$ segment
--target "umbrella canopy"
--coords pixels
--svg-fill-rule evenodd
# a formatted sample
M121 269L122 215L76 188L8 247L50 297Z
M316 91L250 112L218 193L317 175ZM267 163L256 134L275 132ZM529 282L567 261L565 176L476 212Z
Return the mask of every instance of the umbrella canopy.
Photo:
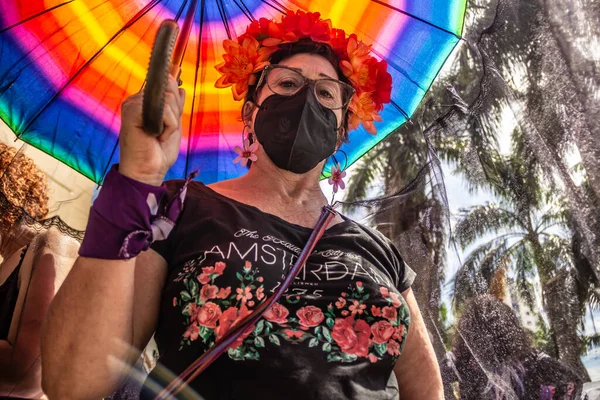
M60 160L96 182L100 182L110 166L119 160L120 105L124 99L142 88L156 30L164 19L182 20L190 2L186 0L0 0L0 116L19 138ZM183 135L178 159L166 178L182 178L193 170L199 170L198 179L210 183L243 175L247 169L232 162L237 156L233 148L242 141L241 103L233 100L231 91L213 87L220 75L213 67L222 61L222 41L243 34L251 20L261 18L279 18L288 10L302 10L321 13L321 17L331 19L333 26L355 34L372 47L374 55L388 62L393 81L391 101L380 114L384 121L375 123L379 134L371 136L362 126L349 134L350 142L341 146L350 165L410 118L461 36L466 0L354 0L350 1L316 0L202 0L197 10L183 61L181 79L188 95L183 116ZM327 173L333 164L331 159L325 169Z

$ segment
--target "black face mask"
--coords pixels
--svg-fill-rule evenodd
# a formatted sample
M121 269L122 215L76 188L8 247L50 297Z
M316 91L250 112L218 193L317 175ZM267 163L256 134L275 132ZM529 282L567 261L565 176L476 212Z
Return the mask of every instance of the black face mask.
M337 139L337 119L333 111L322 106L315 97L312 89L307 86L292 96L272 95L264 100L257 113L254 126L256 136L267 154L277 167L298 174L306 173L311 170L320 162L334 153Z

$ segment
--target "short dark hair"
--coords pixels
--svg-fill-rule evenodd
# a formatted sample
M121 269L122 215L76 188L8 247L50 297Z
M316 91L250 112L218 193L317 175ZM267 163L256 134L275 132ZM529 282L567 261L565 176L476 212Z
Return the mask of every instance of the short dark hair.
M309 38L304 38L292 43L287 43L280 45L278 50L273 53L269 59L270 64L277 64L297 54L313 54L321 56L331 63L337 74L339 80L348 84L352 84L349 80L343 73L340 67L340 59L333 49L329 44L314 41ZM256 97L256 93L259 88L257 85L260 79L261 71L256 73L256 84L248 86L248 91L245 97L242 109L242 118L244 121L249 118L254 110L254 104L250 107L246 107L247 104L254 103ZM344 119L342 127L344 131L343 142L347 141L348 135L348 113L346 113Z

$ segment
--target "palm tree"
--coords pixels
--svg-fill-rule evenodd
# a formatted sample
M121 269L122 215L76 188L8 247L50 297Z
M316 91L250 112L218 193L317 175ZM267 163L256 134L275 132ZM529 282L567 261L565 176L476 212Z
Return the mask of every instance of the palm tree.
M477 246L465 259L455 278L454 300L457 307L468 298L488 292L493 279L500 270L510 267L514 271L516 285L520 295L533 304L531 282L538 276L542 289L542 301L545 307L553 334L557 353L560 359L589 380L587 373L580 359L581 341L577 332L578 323L582 314L582 306L577 297L576 281L571 241L557 234L556 227L566 228L565 210L550 207L543 214L535 207L526 208L510 201L502 200L497 203L490 203L460 210L459 219L454 232L454 237L463 250L473 245Z

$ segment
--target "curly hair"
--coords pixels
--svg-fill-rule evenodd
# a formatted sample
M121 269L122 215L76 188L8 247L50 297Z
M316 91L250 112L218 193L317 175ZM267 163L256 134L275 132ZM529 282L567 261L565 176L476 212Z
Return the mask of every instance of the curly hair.
M9 233L25 214L36 219L43 219L48 214L48 188L46 175L38 169L33 160L12 147L0 142L0 233L5 234Z

